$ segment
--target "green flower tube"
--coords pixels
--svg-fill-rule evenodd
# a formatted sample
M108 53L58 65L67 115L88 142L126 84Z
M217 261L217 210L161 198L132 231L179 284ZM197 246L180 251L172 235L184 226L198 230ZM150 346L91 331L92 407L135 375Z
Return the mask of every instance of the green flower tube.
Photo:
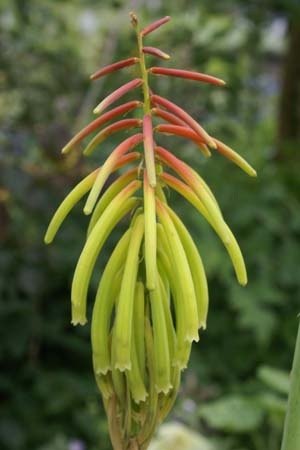
M108 370L111 370L111 365L109 347L109 330L112 312L116 297L119 293L120 285L122 280L123 272L121 269L124 265L130 239L131 232L128 229L116 246L104 270L98 289L93 310L91 330L92 349L93 353L95 372L106 374Z
M89 223L87 234L88 237L90 233L100 217L111 202L118 193L133 180L137 179L137 168L133 168L127 172L123 174L114 181L104 193L99 200L94 210Z
M113 362L115 368L121 370L119 371L131 370L131 357L132 335L132 330L133 326L132 321L133 317L134 297L134 293L138 270L139 254L142 241L144 234L144 218L141 214L137 218L131 232L131 238L125 263L123 276L116 314L115 333L115 358Z
M86 300L89 282L94 265L101 249L107 238L114 227L119 221L125 215L138 205L139 200L135 198L129 198L140 186L139 181L133 181L128 187L123 189L115 198L102 216L101 216L89 237L82 251L75 270L72 286L72 322L75 326L77 323L84 324L86 321Z
M186 254L193 280L197 302L198 316L198 323L199 327L206 328L206 321L208 310L208 289L206 276L203 264L197 248L191 236L182 222L176 214L168 206L167 208L168 212L175 226Z
M151 314L153 326L154 354L154 358L155 362L154 366L155 376L155 386L158 392L162 392L166 395L172 387L170 380L170 352L168 334L166 319L164 312L164 301L162 297L161 291L158 286L157 289L150 291L150 296Z
M173 264L176 271L176 275L178 278L178 284L181 291L184 306L184 310L186 325L186 330L185 337L186 341L190 342L199 340L198 331L198 317L197 304L193 282L189 266L185 252L175 227L169 215L165 206L157 199L157 210L158 216L165 230L173 259Z

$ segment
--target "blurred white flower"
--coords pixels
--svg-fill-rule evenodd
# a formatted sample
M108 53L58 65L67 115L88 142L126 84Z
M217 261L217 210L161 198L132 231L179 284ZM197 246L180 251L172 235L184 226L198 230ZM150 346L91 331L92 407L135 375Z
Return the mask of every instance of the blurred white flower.
M180 423L176 422L169 422L159 428L158 433L156 437L150 445L149 450L215 450L214 446L204 437L198 433L190 429L184 425Z

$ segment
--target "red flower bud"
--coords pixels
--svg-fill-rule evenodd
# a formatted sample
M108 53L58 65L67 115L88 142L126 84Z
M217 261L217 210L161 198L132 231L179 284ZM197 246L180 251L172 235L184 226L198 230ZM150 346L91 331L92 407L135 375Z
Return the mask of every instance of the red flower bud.
M126 154L120 158L114 167L114 170L112 171L115 171L128 164L139 159L140 159L141 155L139 152L132 152L128 154Z
M150 33L156 29L169 21L170 21L171 17L169 16L165 16L165 17L154 22L148 26L144 28L141 32L141 36L145 36Z
M84 208L84 213L88 215L92 212L98 197L106 181L116 165L120 160L120 158L141 142L143 139L143 133L138 133L126 139L113 150L102 166L97 178L89 194L86 204Z
M155 131L166 134L173 134L179 136L185 137L192 140L200 149L205 156L211 156L211 154L207 147L200 138L198 134L193 131L192 129L187 127L188 126L183 126L164 124L160 124L155 127Z
M203 128L184 110L174 103L160 96L156 95L151 95L151 99L154 104L158 104L164 107L172 112L181 119L187 124L200 136L201 140L212 148L216 148L216 144L213 140Z
M173 170L190 186L200 199L204 205L214 223L215 227L223 242L228 243L230 239L227 226L223 218L216 200L213 194L203 179L189 166L162 147L156 147L155 151L161 161L171 168Z
M170 123L174 125L185 126L187 126L187 124L177 116L162 109L154 107L154 108L151 109L152 114L158 117L160 117Z
M139 106L143 104L142 102L134 100L126 103L115 108L99 117L93 121L79 132L66 144L62 150L62 153L68 153L72 148L95 130L105 123L120 115L124 114Z
M148 54L152 54L150 55L156 56L164 60L168 60L170 59L170 55L169 55L157 48L153 47L143 47L143 53Z
M155 148L155 152L159 157L160 160L169 167L181 176L181 178L189 184L190 186L192 182L193 184L194 179L192 169L186 164L181 160L175 156L170 152L164 148L160 146L156 146Z
M226 85L225 81L215 77L201 73L190 71L178 69L159 67L153 67L148 70L148 72L158 75L162 75L178 77L208 83L220 86Z
M97 145L98 145L109 136L114 133L122 130L130 128L139 127L143 124L141 119L136 119L132 118L130 119L124 119L116 122L108 126L99 132L91 141L85 149L83 153L86 155L90 155Z
M98 106L95 108L93 112L97 114L100 113L105 109L111 104L118 100L118 99L124 95L129 91L134 89L141 85L143 83L143 79L137 78L125 84L110 94L104 99L100 102Z
M90 79L94 80L99 78L109 73L116 71L125 67L130 66L137 63L140 59L136 57L132 57L127 59L126 59L109 65L99 70L90 76Z

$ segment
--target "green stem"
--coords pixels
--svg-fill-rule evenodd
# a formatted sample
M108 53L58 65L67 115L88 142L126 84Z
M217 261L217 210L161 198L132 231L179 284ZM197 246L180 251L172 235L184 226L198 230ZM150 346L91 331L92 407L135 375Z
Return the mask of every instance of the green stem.
M144 106L144 113L147 114L151 115L151 109L150 94L148 80L148 74L145 62L145 58L144 54L142 50L143 49L143 45L141 33L137 30L138 46L139 56L140 60L140 64L141 76L144 82L143 84Z
M142 85L144 101L143 107L144 115L148 113L151 117L151 109L150 90L148 80L148 73L145 60L145 56L143 52L143 37L141 33L139 24L138 19L135 13L130 13L131 18L131 22L135 30L137 38L138 46L138 53L141 77L143 80L143 85ZM157 163L156 173L162 171L160 163Z
M298 333L297 337L291 374L291 382L289 395L287 412L284 425L283 438L282 443L281 450L296 450L300 449L300 321L299 323Z
M138 21L136 16L134 14L132 17L132 23L135 29L137 37L138 45L138 51L140 63L141 78L142 78L144 82L143 85L144 107L144 114L150 114L151 116L151 109L150 94L148 80L148 74L145 62L145 57L143 51L143 41Z

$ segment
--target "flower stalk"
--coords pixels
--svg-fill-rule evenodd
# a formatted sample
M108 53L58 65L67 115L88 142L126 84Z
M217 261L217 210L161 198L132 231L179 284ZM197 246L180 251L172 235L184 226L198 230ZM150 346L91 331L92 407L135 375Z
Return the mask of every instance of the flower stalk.
M137 55L102 68L90 76L93 80L132 65L139 67L139 77L126 83L105 97L94 110L99 116L74 136L63 148L62 153L68 153L95 132L83 152L86 157L104 144L113 133L141 128L140 132L128 136L103 160L99 151L101 165L81 181L69 194L56 211L46 233L45 242L50 243L74 206L87 194L84 213L91 214L86 240L76 266L71 289L72 324L86 324L86 307L91 276L102 248L114 229L121 220L129 221L128 228L117 243L105 266L97 291L92 315L91 336L95 379L102 397L107 416L110 435L114 450L146 450L158 425L169 413L176 399L182 371L187 367L193 341L197 342L206 325L209 299L205 269L197 247L182 220L169 205L164 191L169 187L184 197L207 221L222 241L231 259L239 282L243 285L248 281L242 254L232 232L227 225L214 195L202 177L186 163L155 142L153 133L179 136L194 141L205 156L212 156L210 149L220 152L252 177L257 173L243 158L219 140L208 134L200 124L180 106L152 92L149 85L149 74L175 76L223 86L224 82L218 78L190 71L154 67L147 69L146 60L148 56L169 60L169 55L159 49L144 45L145 38L171 19L167 16L141 29L138 18L134 12L130 16L137 40ZM135 99L104 112L104 110L131 91L136 91L141 88L142 99ZM104 191L110 175L117 170L132 164ZM120 118L133 111L140 113L138 117Z

